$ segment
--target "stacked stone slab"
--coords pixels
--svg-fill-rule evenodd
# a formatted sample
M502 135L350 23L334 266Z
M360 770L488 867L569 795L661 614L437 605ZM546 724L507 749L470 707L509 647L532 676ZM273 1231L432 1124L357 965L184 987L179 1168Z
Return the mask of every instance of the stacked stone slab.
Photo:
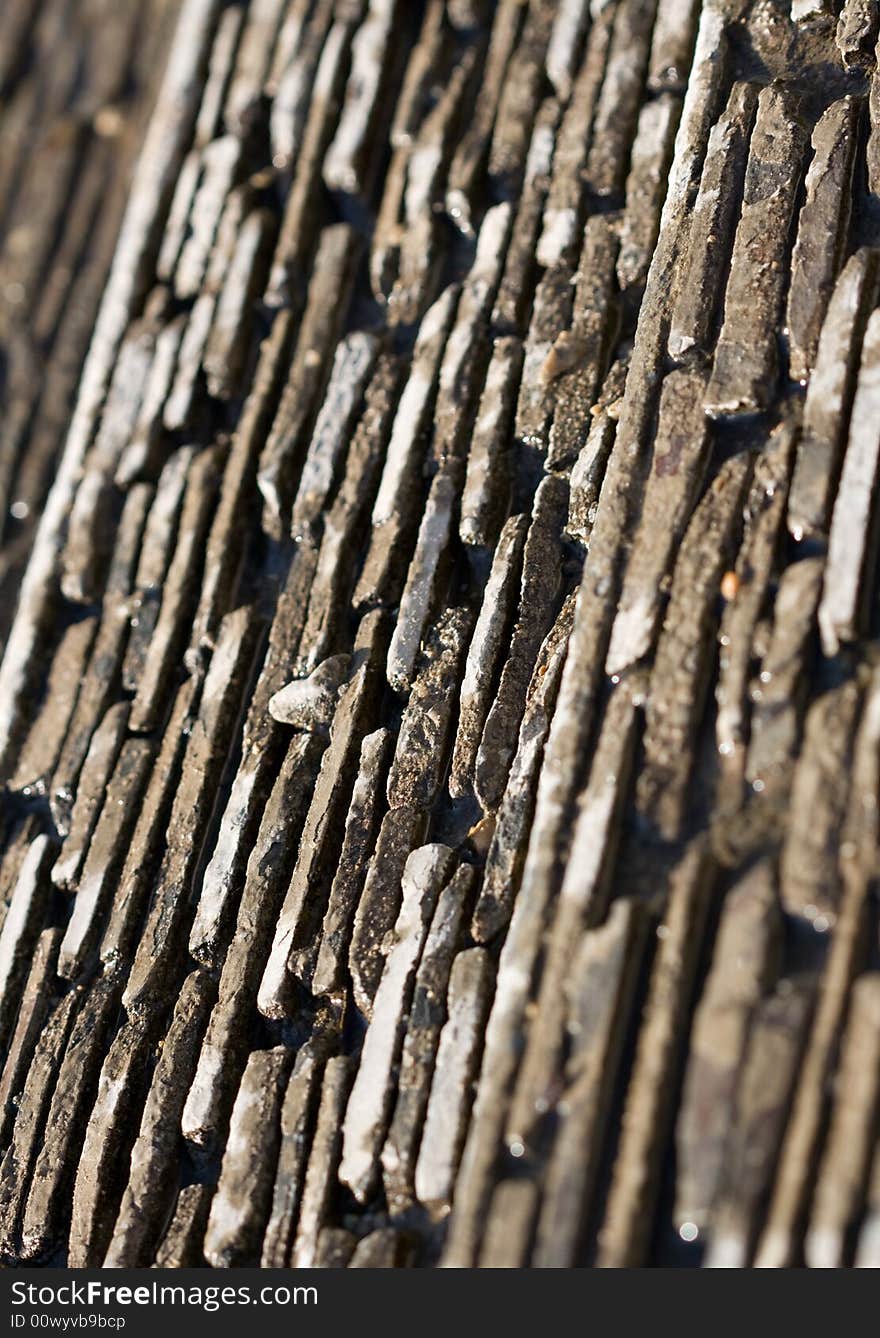
M880 852L880 692L876 490L880 465L880 84L876 6L763 0L184 0L111 6L115 23L77 29L52 0L10 0L0 19L0 176L29 159L0 219L0 314L7 408L0 457L6 643L0 674L0 1250L5 1261L86 1266L871 1266L880 1262L880 963L874 890ZM146 41L161 75L149 121L144 116ZM140 149L114 214L102 191Z

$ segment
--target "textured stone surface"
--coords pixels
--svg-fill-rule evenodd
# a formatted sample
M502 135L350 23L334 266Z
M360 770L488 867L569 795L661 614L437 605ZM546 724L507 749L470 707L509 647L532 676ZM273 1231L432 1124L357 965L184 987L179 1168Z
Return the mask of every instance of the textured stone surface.
M229 0L8 0L0 12L0 1263L99 1267L710 1266L875 1266L880 1258L876 897L880 792L877 559L880 141L877 4L866 0Z

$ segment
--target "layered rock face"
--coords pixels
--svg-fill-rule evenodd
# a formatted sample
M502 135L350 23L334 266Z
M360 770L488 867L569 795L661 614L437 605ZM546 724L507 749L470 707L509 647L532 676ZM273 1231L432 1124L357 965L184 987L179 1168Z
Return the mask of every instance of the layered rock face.
M0 17L0 273L2 661L0 668L0 1249L7 1262L120 1266L874 1266L880 1263L880 947L877 912L880 686L876 487L880 458L880 88L877 5L856 0L451 0L151 0L150 4L8 0Z

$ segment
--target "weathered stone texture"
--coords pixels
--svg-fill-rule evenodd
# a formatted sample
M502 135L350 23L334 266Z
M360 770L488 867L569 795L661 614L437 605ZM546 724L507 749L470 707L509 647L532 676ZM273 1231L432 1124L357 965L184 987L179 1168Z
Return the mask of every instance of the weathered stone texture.
M877 911L880 715L877 491L880 486L880 81L875 0L89 0L7 0L0 8L0 1171L0 1263L94 1267L723 1266L876 1266L880 1257Z

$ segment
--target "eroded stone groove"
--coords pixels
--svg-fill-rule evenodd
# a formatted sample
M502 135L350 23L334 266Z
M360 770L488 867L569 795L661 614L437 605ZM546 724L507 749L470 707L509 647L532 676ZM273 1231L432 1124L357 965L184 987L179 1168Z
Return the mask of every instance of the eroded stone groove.
M424 1266L875 1265L880 1257L880 959L877 907L880 722L877 495L880 462L880 83L876 5L769 0L162 0L89 6L90 24L56 0L8 0L0 15L0 361L0 583L6 651L0 672L0 1250L7 1261L109 1265Z

